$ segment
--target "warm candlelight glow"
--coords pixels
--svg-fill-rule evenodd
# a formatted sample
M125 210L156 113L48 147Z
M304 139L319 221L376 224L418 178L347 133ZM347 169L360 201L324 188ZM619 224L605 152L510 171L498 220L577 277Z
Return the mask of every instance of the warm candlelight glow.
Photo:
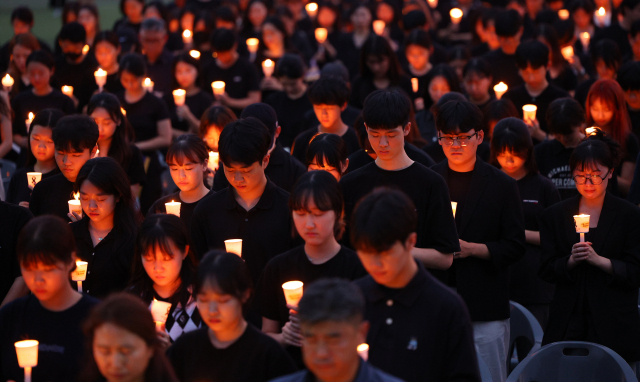
M209 153L208 168L214 172L218 170L219 164L219 154L218 152L210 151Z
M328 32L326 28L316 28L315 31L315 37L317 41L319 44L323 44L326 40L328 35Z
M596 127L597 126L593 126L585 129L585 132L587 136L589 136L596 135L600 128Z
M63 85L61 89L62 93L70 97L74 96L73 95L73 87L71 86Z
M570 12L566 9L561 9L558 11L558 15L561 20L567 20L570 16Z
M369 345L365 343L363 343L359 345L358 344L357 349L358 355L365 361L369 360L368 359L368 355Z
M315 3L311 2L313 3L308 3L305 7L305 9L310 18L314 18L317 15L318 7L317 3Z
M600 7L596 12L595 15L597 22L597 23L600 27L604 27L606 23L607 15L607 13L604 7Z
M574 51L572 46L566 46L561 49L561 53L565 60L570 61L573 59L574 55Z
M256 53L258 48L259 42L260 41L256 38L250 38L246 40L246 44L248 49L250 53Z
M29 112L28 115L28 119L26 120L30 123L32 122L34 118L34 114L33 112Z
M220 95L224 94L226 86L225 82L223 81L214 81L211 86L212 86L213 91L214 95Z
M262 64L263 72L266 77L271 77L272 73L273 75L274 67L274 62L270 59L266 59Z
M98 68L94 73L95 80L97 85L99 86L100 90L102 90L102 89L106 83L107 77L107 72L100 68Z
M605 11L604 7L600 7L597 12L599 16L605 16L606 14L606 9Z
M39 342L36 340L22 340L24 341L19 341L14 344L17 353L18 363L21 368L33 367L37 366L38 362L38 348Z
M418 78L415 78L415 77L411 79L412 89L414 93L417 93L419 88L419 82Z
M455 218L457 207L457 202L453 202L452 200L451 205L453 214L454 218Z
M14 79L8 74L6 74L2 79L2 84L5 88L10 88L14 83ZM4 89L6 90L8 89Z
M459 24L463 15L463 13L461 9L457 8L454 8L450 10L450 14L451 20L453 24Z
M580 214L578 215L573 215L576 230L577 231L575 232L580 234L580 242L585 242L585 237L584 239L585 233L589 233L590 215L586 214Z
M385 22L382 20L376 20L374 21L373 22L373 29L376 34L380 36L381 35L384 33L384 30L386 26Z
M528 104L523 106L523 118L525 121L530 120L535 120L536 117L537 105Z
M428 3L431 8L434 9L438 6L438 0L427 0Z
M503 82L500 82L500 83L494 86L494 89L493 87L497 99L500 100L503 94L508 90L508 86Z
M72 281L85 281L86 279L87 272L88 262L82 261L76 261L76 269L71 273L71 277Z
M165 203L166 210L167 214L172 214L177 216L180 217L180 213L181 203L179 202L175 202L173 199L171 202Z
M225 245L225 248L227 252L236 254L240 257L242 257L242 239L230 239L224 241Z
M179 107L179 106L183 106L185 104L186 96L186 91L183 89L177 89L172 92L174 100L175 105Z
M37 183L39 183L42 177L42 173L40 172L27 172L27 179L29 188L32 189L36 186Z
M153 319L156 324L156 330L163 331L164 329L163 327L167 319L172 305L167 302L159 301L154 298L151 304L150 308Z
M184 30L182 34L183 42L184 44L188 44L187 45L192 43L193 36L191 31L187 29L185 30Z
M71 214L75 213L77 215L81 217L82 215L82 210L81 203L79 200L79 196L80 196L79 192L73 194L74 199L68 201L69 213Z
M152 93L153 91L154 86L154 82L149 78L148 77L144 79L143 83L143 87L147 92Z
M86 44L85 44L82 50L82 54L84 55L88 54L89 50L90 50L90 46Z
M124 115L122 116L126 116L126 110L122 107L120 109L122 114Z
M28 118L25 120L25 124L27 132L31 131L30 130L30 126L34 118L34 114L33 112L29 112L28 114Z
M283 284L282 286L284 293L287 305L297 306L299 302L303 295L303 282L299 281L290 281Z
M588 48L590 41L590 35L588 32L584 32L580 34L580 40L582 45L585 50Z
M197 50L190 50L189 55L190 53L190 56L196 59L199 59L201 55L201 53Z

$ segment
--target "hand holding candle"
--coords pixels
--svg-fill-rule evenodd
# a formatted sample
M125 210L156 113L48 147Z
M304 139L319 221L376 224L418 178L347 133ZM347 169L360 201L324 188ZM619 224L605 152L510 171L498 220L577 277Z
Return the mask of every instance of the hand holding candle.
M568 45L570 46L563 47L561 50L561 53L565 60L566 60L571 63L572 63L574 55L574 51L572 46Z
M80 217L82 217L82 209L81 204L79 200L79 192L73 194L74 198L74 199L68 201L69 211L69 213L73 215L74 213Z
M11 89L14 83L14 79L8 74L6 74L2 79L2 83L4 90L8 92L12 90Z
M316 28L315 31L315 37L317 41L319 44L323 44L326 40L328 35L328 32L326 28Z
M175 105L178 107L182 106L185 104L186 96L186 91L183 89L177 89L172 92L174 100Z
M536 115L537 107L536 105L528 104L523 106L523 119L526 123L529 119L529 121L532 121L536 119Z
M413 92L416 93L418 92L419 86L419 82L418 78L415 78L415 77L411 79L412 89Z
M209 153L208 168L214 172L218 170L219 166L219 154L220 153L211 151Z
M585 129L585 134L588 136L596 135L599 130L601 130L597 127L593 126Z
M225 92L226 85L224 81L215 81L211 84L213 92L213 93L215 96L219 96L224 94Z
M76 268L71 274L72 281L76 281L78 285L78 292L82 293L83 292L82 285L82 281L85 281L86 279L88 263L83 261L76 261Z
M172 200L171 202L165 203L166 210L167 214L172 214L177 216L180 217L180 212L181 204L180 202L176 202Z
M61 89L62 93L68 96L69 97L73 97L73 87L71 86L63 85Z
M224 241L226 250L227 252L236 254L240 257L242 257L242 239L230 239Z
M588 233L589 231L590 215L586 214L581 214L579 215L575 215L573 216L575 224L576 230L576 232L580 234L580 242L584 242L585 240L585 233Z
M34 187L35 187L37 183L39 183L42 177L42 173L40 172L27 172L27 176L28 186L32 191Z
M19 366L24 369L25 376L24 379L25 382L31 382L31 372L33 367L37 366L38 362L38 352L39 342L35 340L24 340L15 343L16 352Z
M102 92L107 79L107 72L100 68L98 68L98 70L94 72L94 75L96 83L99 87L99 91Z
M580 34L580 40L583 47L583 50L587 51L589 46L590 40L590 35L588 32L584 32Z
M265 76L265 77L270 78L274 71L274 62L270 59L266 59L262 64L263 72Z
M570 12L566 9L560 9L558 12L558 16L561 20L565 20L569 19L570 15Z
M493 87L497 99L500 100L504 93L508 90L508 86L503 82L500 82L500 83L494 86L494 89Z
M604 7L600 7L595 13L596 19L599 27L604 27L606 23L607 13Z
M368 359L369 344L363 343L359 345L358 344L357 349L358 355L365 361L369 360Z
M283 284L282 287L284 292L285 298L287 305L292 306L296 306L297 308L299 302L303 295L303 282L299 281L290 281Z
M167 319L172 305L170 303L159 301L154 298L151 304L151 311L154 321L156 325L156 331L163 331Z

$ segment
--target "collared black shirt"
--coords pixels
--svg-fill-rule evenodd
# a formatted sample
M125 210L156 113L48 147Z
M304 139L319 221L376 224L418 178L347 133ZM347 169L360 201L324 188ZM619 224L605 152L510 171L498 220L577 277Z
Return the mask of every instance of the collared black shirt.
M78 259L88 262L86 279L83 283L83 292L97 298L104 298L111 292L123 291L126 287L130 277L131 270L134 253L136 232L129 232L123 231L115 232L116 227L94 247L88 227L90 218L86 217L79 221L71 224L76 243Z
M403 381L382 371L362 360L360 360L359 367L355 378L352 382L401 382ZM316 382L317 380L310 370L305 369L289 375L272 380L271 382Z
M180 191L174 193L161 198L156 201L149 210L149 214L166 214L166 208L165 204L172 201L181 202L180 211L180 218L185 224L185 225L190 233L191 228L191 224L193 213L197 205L208 195L215 192L211 191L201 199L195 202L191 203L187 203L183 201L180 197Z
M185 104L193 115L199 120L207 109L213 104L213 97L205 91L199 89L197 93L185 96ZM180 119L177 114L177 109L172 92L164 94L163 98L168 107L169 114L171 119L172 128L187 132L190 132L190 126L186 119Z
M250 211L246 211L235 199L233 187L229 187L203 198L195 209L192 218L191 235L195 251L198 257L202 258L208 251L214 249L225 250L224 240L231 239L242 239L242 256L248 267L255 286L260 275L269 260L279 254L287 251L293 247L291 223L291 217L288 206L289 193L281 189L268 180L265 189L259 201Z
M147 57L145 55L145 61L146 61L148 77L154 82L154 92L161 92L163 95L171 92L171 82L173 77L172 66L173 55L169 52L164 50L154 63L150 63Z
M24 201L29 202L30 200L32 191L29 187L27 179L27 172L34 172L34 167L32 164L31 166L25 167L16 171L11 178L7 193L6 201L13 204L18 204ZM60 174L60 171L57 167L53 170L42 174L42 180L47 179L55 175Z
M14 205L8 203L0 200L0 301L4 298L12 286L15 279L21 275L20 267L17 260L16 247L18 235L22 229L33 216L28 209Z
M276 146L270 156L269 162L265 170L265 174L269 180L279 187L288 192L292 191L293 187L300 176L307 172L306 168L302 163L285 151L280 143L276 141ZM216 173L214 177L213 190L218 191L224 189L230 185L224 173L222 162L219 162L222 166Z
M46 214L51 214L60 217L66 221L70 221L67 215L69 212L68 201L73 199L73 189L74 183L70 182L61 172L49 178L41 180L34 188L32 192L29 208L35 217Z
M260 81L260 75L255 65L240 56L234 64L227 68L223 68L219 67L215 59L211 60L201 72L200 76L202 80L201 87L204 90L212 93L212 82L217 81L225 81L225 91L231 98L238 99L242 99L248 97L250 92L259 91ZM242 109L231 108L236 115L240 116Z
M413 160L427 167L432 167L435 163L431 157L422 150L407 142L405 142L404 147L408 157ZM370 163L374 162L374 159L369 156L362 148L349 156L349 165L346 171L352 172Z
M369 346L369 362L384 371L408 382L419 381L480 381L471 322L465 305L458 295L431 276L419 263L418 271L409 283L402 289L390 289L376 283L372 277L368 276L354 282L362 291L366 300L365 318L371 325L367 338Z
M306 163L306 152L310 141L315 135L319 133L318 127L314 127L299 134L295 139L291 154L302 163ZM350 155L357 151L361 148L356 131L350 126L343 136L341 136L346 145L348 155Z

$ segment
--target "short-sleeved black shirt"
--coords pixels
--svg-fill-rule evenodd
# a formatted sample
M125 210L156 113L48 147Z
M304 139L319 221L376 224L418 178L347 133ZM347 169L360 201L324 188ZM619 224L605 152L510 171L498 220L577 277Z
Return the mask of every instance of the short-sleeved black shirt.
M74 184L68 180L61 172L46 179L41 180L34 188L32 192L29 207L34 216L38 216L46 214L51 214L60 217L66 221L70 221L67 215L69 211L68 205L68 201L73 199L73 190Z
M405 142L404 147L409 158L427 167L432 167L435 163L427 153L407 142ZM347 169L349 172L354 171L374 161L362 148L349 156L349 165Z
M32 190L29 188L27 178L27 172L34 172L34 167L32 164L31 166L25 167L18 170L13 174L7 191L6 201L13 204L18 204L23 201L30 202ZM60 174L60 170L56 167L55 169L47 173L42 174L42 180L47 179L55 175Z
M185 104L193 115L199 120L207 109L213 104L213 97L204 91L200 90L195 94L185 97ZM185 119L180 119L177 114L175 102L172 93L168 93L163 96L163 98L168 107L171 120L172 128L187 132L191 129L188 123Z
M15 96L11 102L11 106L14 113L13 125L13 134L18 134L23 136L27 136L27 131L25 122L28 118L29 111L35 114L41 110L48 108L56 108L62 111L65 115L74 114L76 110L72 99L62 93L58 90L54 89L52 92L44 96L35 95L32 90L26 90Z
M154 91L164 94L171 93L171 84L173 76L172 71L173 54L165 50L156 60L154 63L150 63L147 57L145 55L145 61L146 61L148 77L154 82Z
M212 92L211 84L215 81L225 81L225 91L231 98L240 99L248 97L250 91L259 91L260 77L255 66L245 59L240 56L235 63L228 68L220 68L215 60L211 60L210 62L202 71L201 77L203 81L201 85L202 89ZM238 117L242 110L238 109L232 109Z
M509 88L514 88L524 83L524 82L520 76L518 67L516 63L516 55L507 55L500 47L487 53L482 57L491 64L492 77L493 83L503 82L508 85Z
M534 149L534 154L537 166L540 174L551 180L563 200L567 199L578 194L570 167L569 161L574 148L567 148L556 139L540 143Z
M77 64L69 63L64 55L57 58L53 78L59 86L65 86L63 85L73 86L74 89L73 94L79 101L78 110L81 110L83 106L87 104L92 94L82 90L84 81L92 76L98 66L97 62L92 54L88 54L83 61Z
M281 133L278 138L279 142L285 147L291 147L296 136L309 128L309 124L305 116L308 111L313 110L313 106L310 101L306 93L300 97L294 100L290 99L284 91L278 91L270 95L264 102L273 107L278 118L278 123L281 127Z
M180 210L180 218L185 224L185 225L190 233L191 223L193 213L196 207L206 196L199 200L195 202L191 203L187 203L183 201L180 197L180 191L174 193L161 198L156 201L149 210L149 214L155 213L159 213L166 214L166 208L165 203L175 201L181 203ZM214 194L214 191L209 192Z
M533 104L537 106L536 117L543 131L547 132L546 114L549 104L556 99L570 96L566 91L551 83L550 83L541 94L535 97L530 96L524 85L509 89L503 96L506 99L510 99L514 104L521 118L523 114L522 107L527 104Z
M318 127L313 127L299 134L295 139L291 154L302 163L306 163L306 152L309 145L309 141L319 132ZM347 147L348 156L352 154L360 149L359 139L355 130L351 127L349 127L345 134L341 136Z
M0 296L0 301L4 298L10 289L15 279L21 275L20 267L17 260L16 247L18 235L22 229L33 216L28 209L10 204L0 200Z
M129 103L125 100L124 91L118 94L122 107L125 109L127 118L134 130L136 142L140 142L149 140L158 136L157 123L162 120L169 119L168 109L163 100L150 93L146 93L140 100L134 103Z
M213 346L208 334L209 328L205 326L200 329L184 334L168 349L167 353L178 379L183 382L265 382L277 377L291 373L296 370L292 360L281 346L273 339L255 328L249 324L243 334L233 343L225 349L219 349Z

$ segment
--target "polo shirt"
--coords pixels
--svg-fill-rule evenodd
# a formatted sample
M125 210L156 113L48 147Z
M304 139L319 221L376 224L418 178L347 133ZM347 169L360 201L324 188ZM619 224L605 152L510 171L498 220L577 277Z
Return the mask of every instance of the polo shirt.
M67 215L69 212L68 203L73 197L74 183L70 182L61 172L57 174L42 180L35 186L32 192L29 207L34 216L38 216L46 214L51 214L60 217L69 223L70 220Z

